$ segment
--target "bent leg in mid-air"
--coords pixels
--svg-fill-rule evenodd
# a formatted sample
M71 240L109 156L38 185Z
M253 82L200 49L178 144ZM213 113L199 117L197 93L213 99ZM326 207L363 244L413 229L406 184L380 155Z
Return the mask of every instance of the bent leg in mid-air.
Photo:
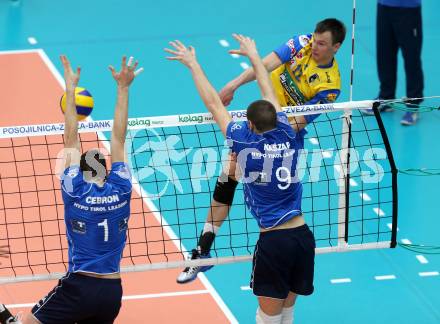
M238 183L235 176L236 166L235 160L231 157L219 178L218 179L214 191L210 209L201 235L199 239L197 248L191 251L191 260L197 259L210 258L210 251L216 235L223 222L228 215L232 204L236 188ZM177 283L186 283L194 280L199 272L204 272L212 268L212 264L207 266L198 266L186 267L179 275L177 279Z

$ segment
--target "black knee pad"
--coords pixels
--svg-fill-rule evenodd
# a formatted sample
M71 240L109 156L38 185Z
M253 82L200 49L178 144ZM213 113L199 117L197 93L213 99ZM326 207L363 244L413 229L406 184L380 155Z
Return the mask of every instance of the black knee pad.
M228 205L232 205L233 200L235 192L238 182L230 177L228 177L226 182L223 182L219 179L225 177L221 175L217 181L213 195L214 200L215 200L220 203Z

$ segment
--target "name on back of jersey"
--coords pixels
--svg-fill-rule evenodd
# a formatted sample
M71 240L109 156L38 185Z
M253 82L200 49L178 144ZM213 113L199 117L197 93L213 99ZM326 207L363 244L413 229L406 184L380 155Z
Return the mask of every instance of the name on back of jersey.
M117 204L112 204L120 201L120 197L117 195L111 195L109 196L90 196L86 197L85 202L92 206L90 206L76 202L73 205L74 207L85 211L97 212L101 212L112 211L124 207L128 203L127 199ZM100 206L93 206L95 205L102 205Z
M291 145L290 142L285 142L283 143L275 143L271 144L265 143L263 147L264 152L261 152L257 149L256 148L252 150L251 154L253 158L268 158L272 159L277 158L283 158L288 157L294 154L295 150L294 149L290 149Z
M290 142L286 142L284 143L264 144L264 150L267 151L278 151L285 150L290 148Z

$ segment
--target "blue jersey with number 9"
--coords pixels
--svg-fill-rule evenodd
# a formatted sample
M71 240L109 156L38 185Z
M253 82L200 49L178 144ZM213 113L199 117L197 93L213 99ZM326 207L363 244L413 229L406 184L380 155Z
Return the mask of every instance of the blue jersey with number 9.
M126 240L126 234L130 212L130 201L132 188L131 173L127 164L122 162L115 162L102 188L95 183L86 182L78 165L71 166L65 170L61 180L62 195L64 203L66 230L68 242L69 272L84 272L100 274L108 274L120 272L120 263Z
M304 148L304 136L307 132L303 129L296 134L288 122L287 115L280 111L277 115L277 128L258 135L250 130L247 122L231 122L227 128L227 137L230 142L232 151L237 154L237 162L242 172L242 179L246 204L261 228L270 228L280 225L294 217L301 214L302 185L298 179L296 169L299 151Z

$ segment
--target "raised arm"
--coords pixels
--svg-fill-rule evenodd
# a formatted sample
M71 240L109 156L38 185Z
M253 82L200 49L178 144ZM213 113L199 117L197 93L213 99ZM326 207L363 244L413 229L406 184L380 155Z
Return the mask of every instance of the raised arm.
M243 72L237 77L226 84L222 90L218 93L224 105L227 106L229 105L233 98L234 92L241 86L251 81L255 80L256 77L254 69L252 67L247 69ZM267 71L271 72L280 66L283 63L275 52L271 52L271 53L264 57L262 61Z
M231 50L230 53L246 56L248 57L252 65L259 88L263 99L264 99L272 103L277 111L282 111L280 106L277 100L268 72L261 59L258 53L254 39L238 34L233 34L233 36L239 43L241 47L237 50Z
M219 126L223 134L226 136L226 130L228 125L232 119L221 101L219 96L207 78L201 67L197 61L194 47L187 47L179 41L177 40L169 44L174 47L174 50L169 49L165 49L165 51L175 56L167 57L168 60L176 60L188 67L191 72L193 79L199 94L205 105L214 118L216 122Z
M117 96L114 114L114 119L111 140L111 159L112 163L126 161L125 147L125 143L128 119L128 107L129 87L137 74L143 71L142 67L136 71L138 64L137 60L133 65L133 57L130 57L128 63L127 63L125 55L122 59L122 63L120 72L117 72L113 66L108 66L117 84Z
M75 89L78 84L80 76L80 68L78 67L75 73L72 69L71 65L68 59L65 55L61 55L60 58L63 66L66 92L66 108L64 114L65 124L64 133L65 163L65 168L66 168L73 164L79 164L80 150L78 135L78 120L75 102Z

